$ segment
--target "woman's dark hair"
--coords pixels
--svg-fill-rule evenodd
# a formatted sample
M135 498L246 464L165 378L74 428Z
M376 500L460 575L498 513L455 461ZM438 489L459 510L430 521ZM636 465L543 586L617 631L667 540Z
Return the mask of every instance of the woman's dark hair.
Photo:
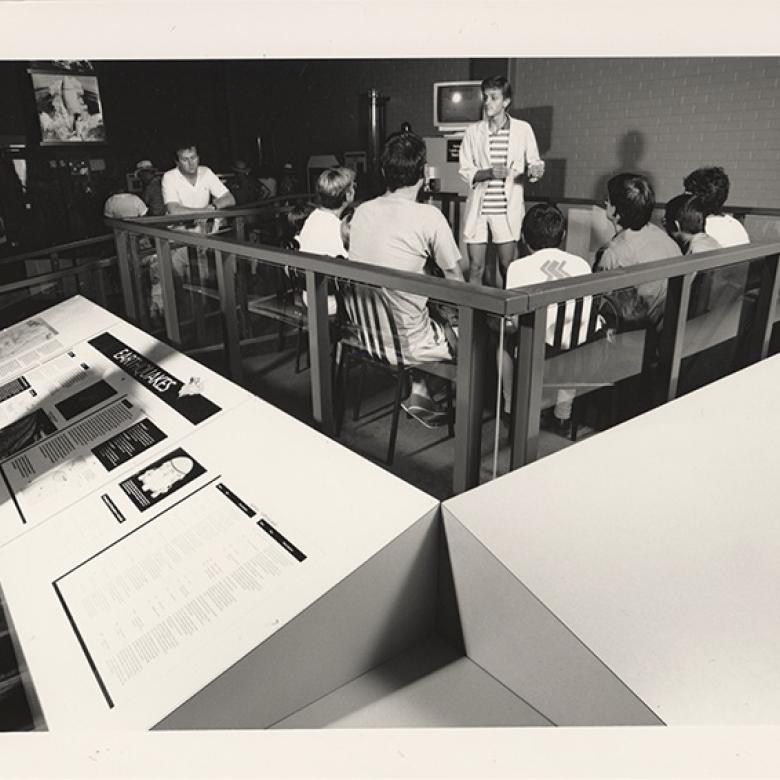
M621 228L639 230L649 222L655 205L655 196L652 187L647 179L642 175L630 173L622 173L613 177L608 181L607 186L610 203L615 207Z
M694 235L704 232L706 215L700 197L685 192L673 198L667 202L665 210L664 221L665 228L670 235L678 231Z
M414 133L395 133L388 138L381 153L381 166L386 188L392 192L402 187L414 185L423 178L426 159L426 149L424 141Z
M684 187L687 192L698 196L705 211L705 216L712 214L720 214L728 197L730 186L729 178L722 167L705 167L694 170L684 178Z

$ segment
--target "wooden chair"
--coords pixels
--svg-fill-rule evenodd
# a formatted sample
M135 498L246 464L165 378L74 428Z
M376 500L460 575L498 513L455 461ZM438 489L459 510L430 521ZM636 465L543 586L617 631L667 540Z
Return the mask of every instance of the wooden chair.
M448 434L454 436L454 422L452 396L452 388L456 378L456 366L454 362L444 361L408 365L404 358L392 310L383 290L339 279L337 283L337 296L341 318L340 356L336 373L337 403L336 434L340 435L343 422L347 382L350 369L357 364L362 371L368 366L373 366L396 377L396 385L386 462L388 466L393 464L400 412L410 372L416 370L444 379L447 385ZM362 392L362 377L361 373L354 419L358 418Z
M577 394L573 402L569 436L572 441L576 441L578 429L588 403L597 399L594 391L609 390L608 406L610 422L616 418L617 401L615 373L609 365L616 356L611 328L606 327L608 321L613 328L618 315L606 297L588 296L557 304L553 343L546 346L546 357L544 370L542 407L547 408L555 404L557 391L563 389L574 390Z

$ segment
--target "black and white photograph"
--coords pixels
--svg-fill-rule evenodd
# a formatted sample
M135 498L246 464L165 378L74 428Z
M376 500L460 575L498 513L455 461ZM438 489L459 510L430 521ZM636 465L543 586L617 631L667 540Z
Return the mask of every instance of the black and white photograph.
M314 0L242 2L11 0L0 6L0 345L0 415L5 438L0 464L0 777L659 777L780 777L780 565L776 392L780 378L780 10L770 3L576 3Z

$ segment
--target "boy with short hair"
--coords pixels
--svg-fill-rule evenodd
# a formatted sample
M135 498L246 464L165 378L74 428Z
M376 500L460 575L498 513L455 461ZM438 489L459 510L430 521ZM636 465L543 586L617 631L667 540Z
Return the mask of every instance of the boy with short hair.
M649 181L641 174L623 173L611 178L607 184L608 196L605 202L607 217L616 228L616 234L606 246L594 270L605 271L631 267L656 260L680 256L681 252L675 241L650 221L655 204L655 196ZM616 308L621 322L630 325L658 324L664 313L666 289L666 280L660 280L616 291L609 296Z
M565 237L565 219L561 211L554 205L538 204L529 209L522 223L522 240L532 254L512 262L507 269L506 288L512 289L562 278L590 274L592 269L585 259L559 249ZM567 301L561 344L562 349L568 349L572 342L582 343L586 340L592 300L589 296L584 299L580 330L575 340L572 336L572 331L575 308L574 300ZM552 427L554 431L565 435L570 430L572 405L577 391L561 388L557 394L556 403L553 413ZM514 339L510 339L502 355L502 383L505 413L510 413L514 375ZM546 342L549 348L554 345L558 308L558 304L550 304L547 314ZM513 321L509 327L511 332L517 328Z
M348 257L341 236L341 214L355 199L355 171L345 167L335 167L323 171L318 178L316 186L319 203L317 207L307 218L297 238L301 251L336 257Z
M706 218L704 230L717 241L720 247L730 247L749 243L749 237L743 225L731 215L724 213L723 208L728 197L730 186L729 178L722 167L702 167L688 174L684 180L684 187L687 192L698 196Z
M706 214L704 205L699 197L688 193L684 193L673 198L666 204L664 223L667 232L679 245L682 250L687 254L716 250L722 248L718 241L705 231L705 224Z

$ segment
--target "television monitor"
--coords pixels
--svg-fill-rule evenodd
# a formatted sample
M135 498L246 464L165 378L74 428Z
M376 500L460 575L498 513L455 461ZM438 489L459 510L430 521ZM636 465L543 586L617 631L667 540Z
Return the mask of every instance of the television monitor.
M456 82L438 82L433 84L434 126L444 135L458 135L463 133L468 125L481 120L483 115L483 105L480 81L460 81Z

